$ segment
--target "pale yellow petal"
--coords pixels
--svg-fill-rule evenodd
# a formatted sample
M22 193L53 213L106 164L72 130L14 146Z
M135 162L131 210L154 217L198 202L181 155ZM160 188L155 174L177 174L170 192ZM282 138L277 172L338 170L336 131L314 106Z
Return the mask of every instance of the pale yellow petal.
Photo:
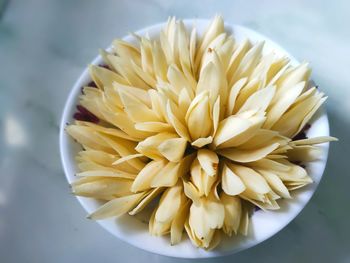
M218 169L219 159L216 153L210 150L206 149L199 149L197 155L198 160L201 167L207 174L207 175L212 176L216 174Z
M235 196L233 195L238 195L243 192L246 188L240 177L235 174L228 166L224 164L223 166L222 173L222 183L221 181L223 191L228 195Z
M130 215L134 215L140 212L151 202L163 191L163 188L159 187L160 188L155 188L149 191L144 198L140 201L136 207L129 212Z
M130 211L139 201L144 195L143 191L142 193L139 193L131 195L120 197L112 200L108 202L103 205L97 210L88 216L89 219L98 220L107 218L112 217L117 217L122 215Z
M187 140L183 138L172 138L170 139L164 140L158 147L159 152L166 158L170 161L173 162L179 162L182 158L185 152L187 144Z
M154 177L151 182L151 187L170 187L174 186L177 182L180 175L180 170L179 172L180 167L180 163L178 163L168 162Z
M271 189L264 178L258 173L254 170L250 168L240 165L231 163L230 165L230 169L237 175L238 175L246 187L248 189L256 193L261 194L265 194L271 191Z
M177 135L173 133L159 133L157 134L149 137L142 141L138 143L135 149L138 152L152 159L157 159L155 160L163 159L163 155L161 154L159 150L159 146L165 141L169 139L177 138Z
M163 193L159 202L158 208L156 209L155 220L161 222L167 222L172 221L175 217L179 210L184 197L183 194L183 188L181 184L177 185L169 188Z
M265 179L268 183L269 185L272 189L274 191L279 195L284 198L291 198L291 197L288 190L279 177L275 174L266 170L257 170Z
M209 136L205 138L199 138L191 143L191 145L196 147L200 148L211 143L212 143L213 139L213 137L211 136Z
M219 154L229 159L234 161L243 163L256 161L265 157L270 153L279 147L279 143L273 143L275 144L268 145L264 147L256 149L248 150L242 150L235 148L229 148L221 150L218 151Z
M225 217L224 221L223 230L227 235L231 236L233 234L231 233L237 234L240 223L242 210L241 199L238 197L228 195L223 192L222 192L220 196L220 199L224 206L225 212Z
M161 160L162 161L152 161L147 164L139 173L135 179L131 188L132 193L133 192L137 192L145 190L151 188L151 183L153 179L160 170L164 167L165 163Z
M170 231L171 239L171 244L173 245L177 244L181 242L182 234L182 233L184 229L185 222L188 216L189 208L191 203L188 199L180 208L173 221L172 220L171 229L171 233Z

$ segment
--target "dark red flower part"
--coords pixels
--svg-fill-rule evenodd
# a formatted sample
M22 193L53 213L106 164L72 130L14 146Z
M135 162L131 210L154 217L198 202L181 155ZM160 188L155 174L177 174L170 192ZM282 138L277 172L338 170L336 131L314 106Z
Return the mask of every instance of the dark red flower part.
M108 65L104 64L100 64L99 67L102 67L106 69L111 70L111 69Z
M97 123L99 122L99 118L92 113L84 107L80 105L77 105L77 111L78 112L74 113L73 117L75 120L84 121L95 123Z
M97 88L97 86L95 82L94 81L90 81L86 86L90 87Z
M292 138L293 142L295 140L300 140L309 138L306 135L306 131L310 129L311 125L310 124L306 124L303 128L297 135Z
M98 88L95 82L94 81L90 81L87 85L81 87L81 94L84 94L84 87L87 87Z

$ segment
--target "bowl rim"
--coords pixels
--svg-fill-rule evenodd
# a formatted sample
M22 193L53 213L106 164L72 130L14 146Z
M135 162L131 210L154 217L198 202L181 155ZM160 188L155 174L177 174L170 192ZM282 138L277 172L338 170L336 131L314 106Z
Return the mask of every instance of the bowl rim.
M328 156L329 143L323 143L323 161L320 168L319 175L319 179L313 183L313 187L309 190L309 194L302 204L300 209L291 216L286 221L264 238L254 242L244 244L240 247L225 251L209 251L209 252L180 255L157 249L144 243L136 242L124 235L120 235L104 224L104 220L97 221L98 224L122 241L149 252L166 256L181 258L207 258L223 256L233 254L249 248L261 243L273 236L286 227L289 223L295 219L308 203L316 190L325 168ZM71 114L72 108L75 108L77 104L76 102L80 93L81 88L89 77L89 73L86 67L76 81L70 91L63 110L60 123L59 142L61 162L64 170L67 181L71 183L70 175L72 172L72 166L76 161L69 158L68 149L69 144L65 130L66 125L72 118ZM231 30L241 30L247 33L249 39L251 35L270 44L276 49L290 58L292 64L300 64L291 54L270 38L244 26L225 23L225 28ZM167 23L158 23L136 31L136 34L143 36L148 32L153 31L160 31ZM323 105L319 114L322 118L324 129L324 135L329 136L329 126L328 117ZM208 19L183 19L184 25L189 26L195 24L206 25L212 21ZM83 197L76 196L79 202L87 212L91 212L91 208ZM103 61L100 55L99 55L92 60L91 64L98 65ZM131 41L132 36L126 36L121 39Z

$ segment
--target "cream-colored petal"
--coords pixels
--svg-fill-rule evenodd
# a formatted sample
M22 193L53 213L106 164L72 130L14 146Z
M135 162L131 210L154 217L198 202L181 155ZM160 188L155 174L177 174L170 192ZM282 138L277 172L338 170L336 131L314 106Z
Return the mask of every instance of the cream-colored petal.
M138 65L135 62L131 61L131 66L134 71L135 71L139 78L143 80L149 87L155 88L156 86L156 81L152 73L151 75L150 72L146 72Z
M156 90L150 89L149 91L148 89L148 94L151 101L151 107L152 109L161 121L167 121L168 119L166 109L166 104L164 104L162 99L160 95Z
M279 147L279 143L273 143L275 144L268 145L264 147L256 149L248 150L242 150L235 148L229 148L217 151L219 152L217 153L229 159L234 161L243 163L256 161L261 159L265 157L270 153Z
M184 116L185 116L193 98L193 96L192 98L184 87L180 92L179 95L178 100L179 110L181 111L181 115Z
M206 247L206 246L203 248L208 251L214 250L220 243L221 241L221 231L217 230L215 230L213 237L210 242L209 246Z
M271 128L272 129L278 131L283 135L287 137L293 137L293 135L297 134L306 123L303 123L305 119L309 120L314 113L321 105L325 100L327 98L322 98L323 94L319 92L314 95L298 103L294 106L281 117Z
M237 43L235 47L235 49L230 59L227 70L227 78L230 82L229 83L231 87L236 81L232 78L235 73L242 59L251 46L251 45L248 39L244 39L241 43Z
M176 131L179 136L189 141L190 141L190 136L186 126L175 116L171 108L170 102L168 102L166 108L169 121Z
M220 89L222 88L222 83L221 74L219 70L212 61L205 66L205 67L202 71L199 78L196 90L196 95L200 94L204 91L209 91L210 101L211 105L215 102L220 93Z
M95 150L103 151L104 152L114 154L116 153L114 149L108 145L105 141L101 139L97 133L92 129L88 127L86 127L75 125L70 125L66 127L66 130L70 136L71 136L81 144Z
M200 247L202 246L202 242L201 241L195 234L192 228L190 227L188 217L187 220L185 222L185 229L188 236L192 243L195 247Z
M135 142L132 142L120 139L120 138L112 137L105 135L98 135L107 143L122 157L132 155L137 153L134 149L136 145ZM144 162L138 159L131 159L127 161L130 165L131 165L137 169L141 169L145 166Z
M112 128L108 128L89 122L80 121L76 121L76 124L81 126L85 126L93 128L95 131L110 135L114 136L128 140L134 141L138 141L138 140L130 136L126 133L120 130L121 129Z
M228 99L227 103L226 114L225 116L229 116L233 114L233 111L235 106L236 100L240 91L244 86L247 82L247 78L243 78L234 83L234 84L231 88L228 95Z
M240 224L239 227L238 232L243 235L246 236L248 235L249 227L249 213L248 209L244 206L242 208Z
M184 196L183 195L183 188L181 184L177 185L167 189L162 195L157 209L156 208L155 220L161 222L168 222L173 220L178 212L181 206Z
M296 136L304 127L311 119L314 115L316 112L322 105L327 99L329 97L323 97L318 101L312 109L305 117L301 123L297 131L293 134L290 136L292 137Z
M128 82L123 84L129 84L129 85L141 88L146 89L146 90L150 88L147 83L144 82L137 74L133 69L131 65L130 60L129 58L123 58L113 55L110 54L106 56L109 62L113 67L113 68Z
M131 174L126 172L115 169L115 171L105 170L90 170L78 173L76 173L76 176L81 177L111 177L120 178L133 179L136 177L135 174Z
M124 162L128 162L127 161L132 159L137 158L143 157L143 154L135 154L131 155L125 156L121 158L120 158L114 162L113 161L113 165L115 165L115 166Z
M209 136L205 138L199 138L190 144L193 146L200 148L211 143L212 143L213 139L213 137L211 136Z
M102 178L93 181L72 185L72 193L79 196L89 197L104 200L110 200L119 197L132 194L130 188L133 181L125 179L117 178Z
M157 210L155 209L153 212L149 221L149 231L151 235L157 236L161 236L166 234L170 232L169 231L171 226L171 221L165 222L160 222L156 220L155 219L155 215Z
M152 43L149 39L145 37L141 37L140 47L141 55L141 62L142 70L150 74L153 74L153 66L152 47Z
M154 42L152 55L153 57L153 62L154 72L156 76L157 77L163 80L166 80L167 68L167 64L165 55L159 43L158 42Z
M260 42L256 44L244 55L244 56L239 65L234 73L230 82L230 84L235 82L240 79L245 77L249 77L252 72L257 64L259 62L264 45L264 42Z
M204 178L202 178L206 175L204 174L203 173L197 157L193 162L190 169L191 173L191 177L190 178L194 185L197 189L198 190L198 194L201 196L205 194L204 183Z
M295 101L298 96L300 95L305 86L305 82L301 82L295 85L296 86L291 87L283 93L269 109L267 112L267 118L265 123L264 124L264 128L268 129L272 127L275 122L282 116Z
M249 120L240 118L235 116L231 116L220 122L215 136L214 138L213 145L218 146L223 143L243 132L249 128L251 123Z
M114 81L115 82L123 84L126 84L125 80L118 74L114 72L103 67L95 66L96 65L91 65L89 66L90 76L91 76L98 87L103 90L105 86L112 86Z
M243 144L256 135L265 120L264 116L260 116L246 117L242 115L231 116L221 122L218 129L216 137L216 143L214 139L214 144L218 149L223 148L236 147ZM245 114L249 112L245 112Z
M274 95L276 90L274 86L271 86L266 88L258 90L258 91L251 95L239 110L238 113L245 112L243 111L255 110L264 112L266 110L270 103Z
M151 183L151 187L170 187L174 186L177 182L180 175L180 170L179 172L180 167L180 163L178 163L168 162L163 168L163 169L158 172L153 178Z
M113 162L115 162L119 157L119 155L109 154L101 151L93 150L87 150L83 151L80 151L78 157L82 160L93 162L105 166L111 166Z
M150 135L150 133L136 130L134 126L134 123L125 112L113 112L105 110L101 110L101 114L103 114L105 120L110 123L114 125L132 137L140 139L140 138L144 138Z
M177 244L181 242L182 234L186 220L188 217L189 208L191 203L188 199L180 208L173 221L172 220L171 229L171 233L170 231L171 239L171 245L173 245Z
M133 192L137 192L145 190L151 188L151 183L153 179L161 169L165 166L165 162L162 160L160 161L152 161L147 164L139 173L135 179L131 188L132 193Z
M319 159L322 155L323 152L321 148L317 146L307 145L298 145L300 146L296 146L292 149L287 152L288 160L293 162L294 161L299 161L308 162L313 161Z
M217 131L220 119L221 112L223 112L223 110L221 110L220 102L221 102L220 96L218 96L218 97L214 104L212 113L213 125L213 131L212 135L215 136L216 132Z
M185 88L189 95L192 97L194 96L193 91L190 84L187 80L184 75L175 65L171 65L168 69L167 77L173 89L175 89L176 94L179 94L182 89Z
M88 216L89 219L98 220L107 218L112 217L117 217L122 215L130 211L139 201L144 195L143 191L142 193L139 193L131 195L120 197L112 200L108 202L103 205L97 210Z
M287 172L290 168L290 167L277 161L272 160L265 158L262 159L254 162L249 163L245 164L254 168L254 167L258 168L265 169L273 171L278 171Z
M290 88L299 83L304 81L307 82L311 73L311 71L309 67L308 68L308 63L303 63L298 66L294 68L293 68L284 74L283 75L275 84L279 87L277 93L277 97L280 97L280 94L282 94Z
M209 100L209 96L205 96L191 111L188 115L186 119L188 127L189 132L193 141L198 139L199 138L203 138L207 137L212 133L213 125L211 119Z
M213 176L217 173L219 161L219 159L216 153L210 150L206 149L199 149L197 155L198 160L201 167L209 176Z
M274 191L279 195L284 198L291 198L291 197L288 190L279 177L273 173L265 170L257 170L265 179L268 183L269 185L272 189Z
M321 144L326 142L337 141L338 141L338 139L334 137L328 136L318 136L320 137L309 138L305 139L297 140L290 142L290 144L295 145L308 145Z
M241 199L238 197L228 195L223 192L222 192L220 196L220 199L224 206L225 212L225 216L224 221L223 230L227 235L231 236L233 234L231 233L237 234L240 223L242 210Z
M272 142L280 142L276 140L278 139L276 138L281 138L281 136L279 136L278 132L270 130L262 129L258 129L255 133L250 139L243 143L239 145L240 150L241 149L256 149L271 143Z
M201 62L201 61L203 54L208 47L208 46L212 41L214 39L219 35L224 32L224 23L222 17L218 16L216 16L207 29L200 43L196 53L195 62L195 68L198 69Z
M169 139L177 138L177 135L173 133L160 133L153 136L151 136L144 140L138 143L138 144L135 149L138 152L152 159L162 159L163 155L159 152L159 146L165 141Z
M139 65L140 65L140 55L141 57L140 51L138 47L126 41L118 39L117 39L113 41L113 48L117 54L121 57L123 57L131 59L136 63Z
M94 171L98 170L103 171L110 171L114 172L116 171L113 167L109 166L104 166L96 163L92 161L86 161L79 159L79 157L75 159L78 161L78 167L81 172L90 171Z
M221 181L223 191L228 195L235 196L233 195L238 195L243 192L244 192L246 188L240 177L235 174L226 164L224 164L222 170L222 179L221 177L222 183Z
M259 194L265 194L271 191L271 189L264 178L258 173L254 170L250 168L244 166L231 163L230 165L230 169L237 175L238 175L246 187L247 189Z
M199 205L193 203L190 208L189 223L190 226L193 230L196 236L200 239L209 244L212 237L211 231L214 229L221 228L224 222L225 212L223 204L216 199L213 195L209 195L208 197L204 197L200 199Z
M260 89L264 87L265 87L265 85L262 79L253 78L255 79L250 79L244 86L244 87L240 89L240 91L236 99L234 106L233 113L235 114L243 105L249 98L251 96Z
M121 99L124 106L125 111L131 119L132 121L137 122L149 122L156 121L154 122L160 121L158 117L155 113L139 100L135 97L128 93L124 91L119 90L119 94Z
M195 202L198 206L200 202L200 194L197 188L190 182L183 181L184 188L184 192L187 197L193 201L194 204Z
M135 128L138 130L150 132L155 133L170 132L174 132L174 128L170 125L168 123L160 122L140 122L142 123L137 123L135 124Z
M134 215L140 212L161 193L164 189L165 188L159 187L157 188L155 188L149 191L144 198L140 201L136 207L129 212L129 215Z
M170 139L164 140L158 147L159 152L166 158L170 161L173 162L179 162L182 158L185 152L187 145L187 140L183 138L172 138Z

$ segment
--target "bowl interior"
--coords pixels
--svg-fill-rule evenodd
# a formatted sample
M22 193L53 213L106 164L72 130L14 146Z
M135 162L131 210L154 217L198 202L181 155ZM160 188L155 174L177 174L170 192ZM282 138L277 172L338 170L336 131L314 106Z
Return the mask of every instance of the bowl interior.
M322 154L320 159L307 165L307 169L312 178L315 182L302 189L292 192L293 199L279 201L281 209L277 211L270 212L256 211L251 217L249 229L249 233L247 237L237 236L231 238L225 237L219 246L214 251L206 251L202 249L195 248L187 238L183 238L182 242L175 246L170 246L169 237L153 237L148 232L148 225L135 217L126 215L116 219L110 219L97 221L101 226L120 239L142 249L155 253L169 256L187 258L203 258L220 256L237 252L255 245L274 235L288 224L291 220L295 218L311 198L318 185L324 170L328 153L328 142L321 145ZM75 84L70 93L63 112L60 130L60 149L62 162L67 179L70 184L75 180L74 174L78 171L75 160L76 154L81 150L81 146L75 142L64 130L67 123L72 123L75 110L82 87L91 81L87 70L85 70ZM260 41L265 41L264 53L273 50L278 54L288 56L291 60L291 64L297 65L298 61L277 44L266 37L242 26L232 25L225 24L226 32L232 32L237 42L247 38L253 42ZM329 135L328 119L324 110L319 110L312 120L311 127L306 134L310 137ZM209 22L208 20L184 20L185 25L188 29L195 25L200 36L204 31ZM100 203L92 199L81 197L77 198L86 211L90 213L94 211L99 207ZM136 32L139 36L148 33L151 38L157 37L161 29L166 24L158 24ZM127 41L136 44L136 40L131 36L122 38ZM92 63L97 65L102 63L102 59L99 55Z

